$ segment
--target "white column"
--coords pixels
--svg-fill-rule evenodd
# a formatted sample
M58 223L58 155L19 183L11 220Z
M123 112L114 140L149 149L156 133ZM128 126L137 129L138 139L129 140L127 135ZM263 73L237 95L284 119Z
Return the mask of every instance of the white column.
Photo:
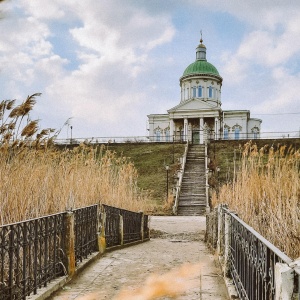
M170 119L170 141L174 141L175 138L174 133L174 123L173 119Z
M199 122L200 127L199 125L200 130L199 135L199 143L202 144L203 144L204 138L204 121L202 117L201 116Z
M219 135L219 121L217 117L215 117L215 140L217 140Z
M184 118L184 141L187 141L188 139L188 134L187 136L188 130L188 119L186 118Z

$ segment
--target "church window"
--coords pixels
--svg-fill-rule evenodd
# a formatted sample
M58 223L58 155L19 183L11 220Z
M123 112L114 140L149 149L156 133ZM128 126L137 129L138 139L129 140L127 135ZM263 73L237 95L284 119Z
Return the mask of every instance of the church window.
M160 134L161 136L160 130L157 130L156 133L156 141L159 142L160 140Z
M235 136L235 140L239 140L240 128L239 127L235 127L234 132Z
M259 132L259 128L256 126L255 127L251 129L251 130L253 134L253 139L257 139L258 137Z
M165 131L165 134L166 142L170 142L170 130L168 127Z
M211 98L213 97L213 89L210 85L208 88L208 97Z
M228 129L226 126L224 129L224 139L227 140L228 140Z
M196 95L196 87L193 87L193 96L195 99Z
M198 86L198 97L201 98L202 96L202 86Z
M189 97L189 88L186 88L186 92L185 99L188 99Z

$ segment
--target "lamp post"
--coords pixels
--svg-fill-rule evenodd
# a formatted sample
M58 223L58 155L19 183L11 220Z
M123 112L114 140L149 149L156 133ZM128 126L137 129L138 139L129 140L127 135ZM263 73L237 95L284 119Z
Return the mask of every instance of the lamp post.
M168 179L169 171L169 167L167 164L165 168L166 168L166 200L168 203Z
M219 192L219 177L220 167L218 166L216 167L217 175L217 196Z

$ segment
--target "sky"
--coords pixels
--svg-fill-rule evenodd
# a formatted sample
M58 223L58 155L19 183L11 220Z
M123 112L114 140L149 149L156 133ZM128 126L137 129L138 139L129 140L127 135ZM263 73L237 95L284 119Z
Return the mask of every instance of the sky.
M49 1L33 0L7 0L0 4L0 83L1 99L16 99L19 104L29 95L42 92L33 111L32 119L39 119L41 128L62 128L59 138L70 138L71 125L73 138L147 136L147 114L163 113L180 103L180 92L179 79L188 65L195 61L195 49L199 43L201 29L207 50L207 60L217 68L223 79L222 92L222 110L251 110L251 117L262 119L261 132L277 132L282 136L299 136L300 126L300 0L277 1L273 0L122 0L53 0ZM69 119L68 125L62 126Z

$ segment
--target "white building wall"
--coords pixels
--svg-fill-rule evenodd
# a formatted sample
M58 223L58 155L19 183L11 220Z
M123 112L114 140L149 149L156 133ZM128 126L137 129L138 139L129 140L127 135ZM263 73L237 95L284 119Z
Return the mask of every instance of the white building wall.
M149 122L149 137L150 141L164 142L168 142L172 140L172 134L170 131L170 123L168 114L164 115L150 115L148 116Z

